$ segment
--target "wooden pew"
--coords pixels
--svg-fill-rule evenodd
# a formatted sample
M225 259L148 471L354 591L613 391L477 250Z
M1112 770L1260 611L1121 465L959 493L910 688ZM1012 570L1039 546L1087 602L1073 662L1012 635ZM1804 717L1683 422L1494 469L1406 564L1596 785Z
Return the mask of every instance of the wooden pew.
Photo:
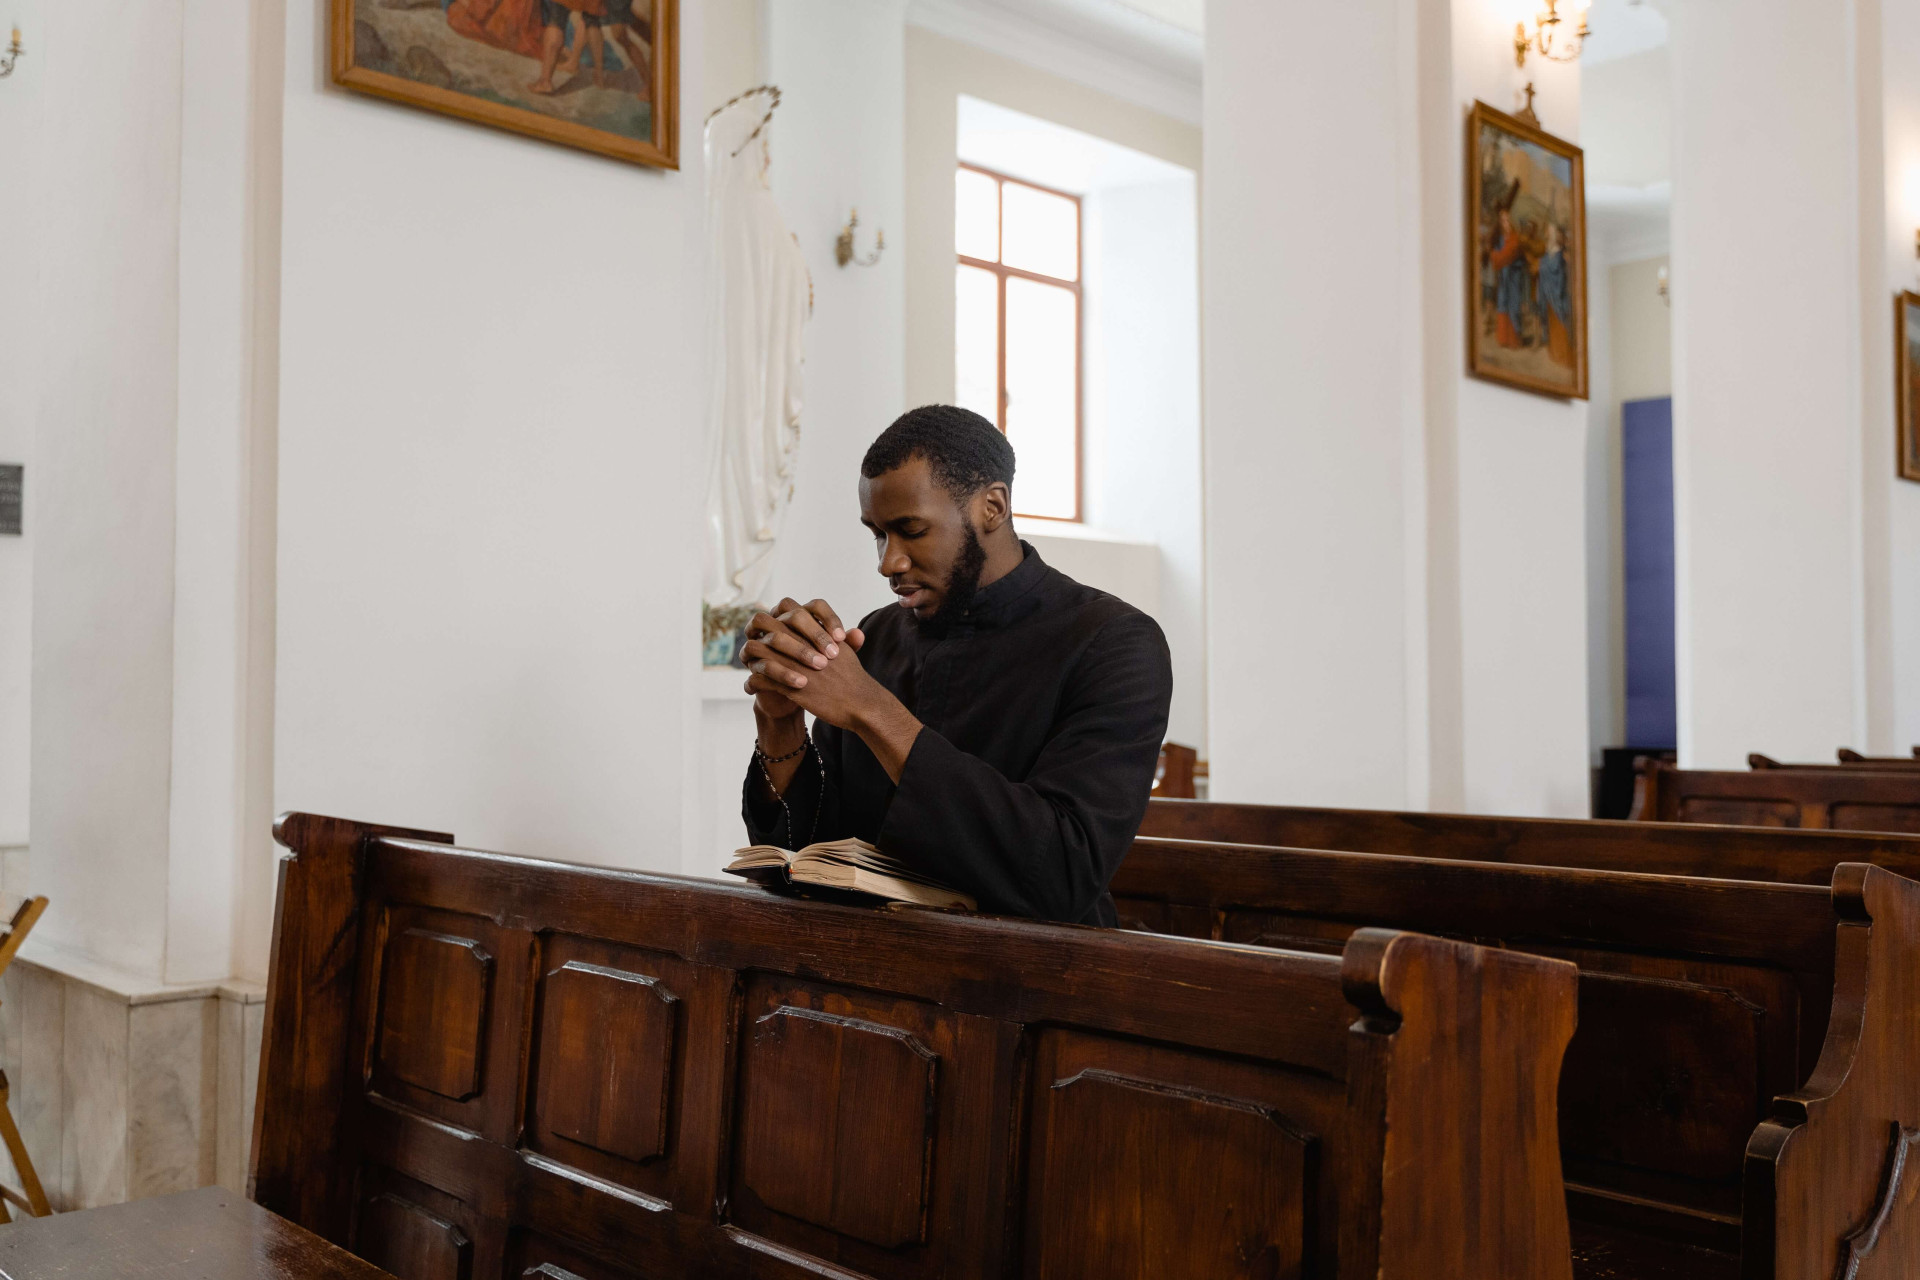
M1152 799L1140 833L1145 836L1638 872L1827 885L1841 862L1869 862L1920 880L1920 835L1618 821L1543 819L1375 810L1351 810Z
M1576 969L1560 961L1385 930L1357 931L1337 957L924 911L887 912L782 899L745 886L542 862L450 848L446 838L294 813L275 832L293 852L281 867L251 1180L256 1201L408 1280L736 1280L1032 1276L1063 1280L1292 1277L1570 1280L1570 1252L1554 1114L1559 1062L1572 1031Z
M1875 770L1778 768L1738 771L1681 770L1663 761L1642 762L1631 819L1638 821L1724 823L1758 826L1920 833L1920 776Z
M1337 948L1360 922L1452 935L1579 963L1581 1016L1561 1074L1560 1127L1578 1276L1827 1280L1883 1204L1894 1206L1868 1276L1920 1275L1920 1218L1901 1158L1920 1120L1920 884L1859 863L1840 866L1830 888L1141 838L1111 884L1124 923L1151 930L1300 949Z
M1903 773L1920 772L1920 759L1894 758L1869 758L1841 749L1839 763L1821 763L1783 762L1760 753L1750 753L1748 757L1749 768L1753 770L1767 770L1782 769L1823 771L1844 770L1856 772L1864 770Z
M1920 764L1920 744L1912 749L1911 757L1869 757L1849 748L1840 748L1837 753L1839 761L1843 763L1882 764L1896 764L1909 765Z

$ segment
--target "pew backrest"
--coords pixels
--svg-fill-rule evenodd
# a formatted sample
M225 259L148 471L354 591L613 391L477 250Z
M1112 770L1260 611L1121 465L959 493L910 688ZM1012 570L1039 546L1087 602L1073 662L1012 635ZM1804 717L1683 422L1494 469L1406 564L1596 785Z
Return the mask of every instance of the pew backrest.
M1625 1203L1658 1202L1661 1229L1735 1249L1745 1143L1773 1100L1807 1080L1821 1048L1833 992L1835 920L1829 891L1814 887L1141 838L1110 885L1122 922L1135 928L1289 948L1338 950L1361 923L1418 930L1574 961L1580 966L1580 1019L1560 1083L1561 1150L1576 1212L1603 1217Z
M1141 836L1635 872L1829 885L1835 868L1845 862L1873 863L1910 878L1920 878L1920 835L1695 824L1525 818L1374 810L1357 810L1155 799L1149 802Z
M1920 1014L1920 885L1863 863L1840 866L1830 888L1243 846L1145 838L1137 842L1111 885L1124 921L1138 927L1296 947L1339 947L1357 920L1440 933L1577 961L1581 968L1579 1030L1567 1052L1560 1089L1561 1144L1575 1223L1618 1225L1749 1257L1745 1276L1783 1280L1834 1274L1832 1259L1871 1240L1848 1241L1880 1205L1909 1206L1914 1194L1886 1192L1908 1144L1920 1144ZM1869 1277L1920 1273L1920 1225L1895 1217ZM1826 1270L1804 1265L1825 1249Z
M879 911L780 898L752 888L456 850L430 836L294 814L275 829L284 845L251 1186L256 1200L410 1280L947 1277L1481 1277L1570 1280L1568 1233L1553 1116L1559 1060L1574 1029L1574 966L1410 933L1362 929L1334 956L922 911Z
M1869 758L1853 754L1850 758L1843 748L1841 758L1837 763L1819 762L1784 762L1760 753L1749 753L1748 763L1750 770L1776 770L1780 769L1824 771L1844 770L1849 772L1874 771L1905 773L1920 771L1920 759L1898 758Z
M1920 767L1920 746L1915 746L1910 756L1902 757L1870 757L1849 748L1839 748L1837 754L1839 762L1843 764L1876 765L1874 766L1897 765L1904 767Z
M1782 768L1741 771L1683 770L1665 761L1642 760L1631 818L1636 821L1674 823L1735 823L1752 826L1920 833L1920 773L1835 767L1815 769Z

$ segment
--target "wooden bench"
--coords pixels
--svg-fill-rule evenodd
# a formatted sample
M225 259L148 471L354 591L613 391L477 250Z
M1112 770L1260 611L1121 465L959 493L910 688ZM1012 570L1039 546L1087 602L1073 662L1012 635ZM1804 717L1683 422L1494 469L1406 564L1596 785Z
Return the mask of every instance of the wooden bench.
M1920 772L1920 758L1868 758L1842 748L1838 763L1817 763L1783 762L1760 753L1750 753L1748 757L1749 768L1755 770L1787 769L1824 771L1841 770L1856 772L1863 770L1903 773Z
M1573 1028L1576 969L1565 962L1391 931L1357 931L1338 957L921 911L886 912L782 899L751 888L451 849L446 837L294 814L275 829L294 855L282 862L253 1157L256 1201L408 1280L1002 1277L1101 1280L1300 1277L1567 1280L1571 1262L1554 1109L1560 1059Z
M1642 761L1631 819L1648 822L1737 824L1755 826L1920 833L1920 774L1852 768L1810 769L1787 768L1740 771L1683 770L1663 761Z
M1868 862L1920 880L1920 835L1593 820L1542 819L1377 810L1351 810L1153 799L1149 804L1141 835L1252 844L1680 875L1829 885L1835 868L1843 862Z
M1911 757L1869 757L1848 748L1840 748L1837 753L1839 762L1853 764L1897 764L1905 766L1920 765L1920 744L1912 749Z
M1868 1276L1920 1275L1920 1223L1902 1161L1920 1116L1920 885L1872 866L1843 864L1828 890L1804 886L1141 838L1111 884L1123 921L1151 930L1300 949L1337 948L1359 923L1425 930L1578 962L1581 1016L1561 1077L1560 1131L1579 1276L1827 1279L1853 1247L1881 1241ZM1858 1233L1889 1204L1893 1223L1880 1235Z

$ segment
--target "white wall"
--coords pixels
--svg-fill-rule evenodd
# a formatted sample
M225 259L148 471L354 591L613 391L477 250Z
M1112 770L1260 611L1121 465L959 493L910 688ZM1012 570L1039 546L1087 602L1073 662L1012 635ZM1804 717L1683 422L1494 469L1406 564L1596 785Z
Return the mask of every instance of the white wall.
M1863 306L1863 281L1880 294L1885 267L1876 247L1869 273L1861 242L1861 202L1880 208L1879 182L1864 196L1858 147L1878 155L1877 125L1864 137L1860 92L1877 93L1878 59L1856 60L1855 39L1871 50L1876 0L1813 6L1797 0L1749 0L1738 23L1727 23L1717 5L1688 0L1673 6L1674 126L1673 304L1679 746L1683 763L1698 767L1739 767L1750 750L1789 759L1829 759L1837 746L1865 738L1868 700L1862 468L1864 412L1885 414L1883 381L1862 400L1871 347L1891 345L1862 332L1871 312L1891 316L1885 303Z
M872 541L858 521L858 464L872 440L904 410L905 259L909 235L903 225L904 0L780 0L768 7L764 39L770 76L785 96L771 128L770 186L810 266L815 306L807 331L800 452L795 477L795 497L775 558L769 593L799 599L825 598L849 621L891 602L885 582L876 572ZM838 267L833 260L834 240L855 208L861 217L856 249L870 255L874 232L884 230L888 243L877 265Z
M1885 727L1876 727L1870 751L1904 754L1920 741L1920 484L1900 479L1888 460L1893 456L1891 427L1877 442L1869 435L1863 475L1869 491L1882 487L1886 496L1885 540L1890 552L1887 574L1890 642L1888 657L1890 693L1874 701L1872 711L1885 713ZM1920 7L1888 4L1883 10L1883 63L1886 109L1884 148L1885 176L1884 233L1877 243L1885 257L1880 291L1868 295L1867 304L1889 313L1892 292L1920 288L1920 262L1916 261L1914 236L1920 225ZM1878 388L1868 376L1867 403L1890 404L1892 370Z
M1564 814L1587 812L1586 408L1466 379L1460 372L1461 119L1475 97L1509 107L1518 82L1511 60L1512 5L1489 1L1404 6L1383 1L1332 6L1209 6L1204 207L1209 611L1213 793L1217 798ZM1565 67L1529 67L1548 130L1578 138L1578 72ZM1342 103L1341 129L1273 128L1273 120L1316 119L1330 101ZM1326 192L1341 193L1338 225L1329 225Z
M33 502L34 556L31 828L34 887L54 902L37 936L123 968L158 975L164 962L166 901L172 680L174 492L183 4L141 5L105 27L70 6L46 5L39 20L43 164L35 198L43 212L38 252L42 292L27 303L40 334Z
M280 344L276 801L282 806L451 830L467 843L619 865L676 868L680 862L688 740L696 725L700 365L697 322L701 256L702 6L683 5L681 170L648 170L344 93L326 84L321 0L300 0L287 32Z
M1083 201L1086 243L1084 412L1086 423L1083 476L1087 523L1154 549L1155 588L1152 600L1139 594L1118 563L1082 578L1052 548L1046 553L1070 576L1112 592L1156 617L1168 639L1175 683L1167 737L1208 754L1206 727L1206 635L1199 376L1198 215L1195 177L1189 173L1165 181L1094 190ZM1046 526L1029 521L1021 529L1029 535Z
M1409 457L1408 369L1418 370L1418 346L1392 305L1404 289L1405 245L1419 241L1400 88L1397 4L1250 5L1216 2L1208 5L1202 210L1209 668L1210 796L1222 800L1398 807L1409 803L1407 486L1419 476L1417 457ZM1341 102L1341 128L1274 128L1274 121L1316 119L1331 101ZM1327 192L1339 192L1340 215L1330 222ZM1372 84L1355 84L1354 69L1375 69Z
M0 199L0 245L6 245L7 288L0 292L0 388L0 462L25 465L25 516L22 537L0 537L0 849L27 844L30 758L32 575L34 536L40 513L38 469L32 456L39 403L39 326L32 307L17 304L14 299L38 299L44 286L39 229L46 212L38 200ZM28 53L20 58L6 84L6 110L0 113L0 163L7 167L9 189L40 191L41 151L44 35L40 0L17 0L6 21L20 23Z
M1458 385L1459 542L1462 655L1464 802L1469 811L1580 817L1590 814L1587 671L1585 476L1589 423L1586 403L1553 400L1462 377ZM1474 97L1510 109L1520 80L1531 79L1541 92L1535 106L1545 130L1572 141L1580 141L1580 82L1577 64L1541 65L1536 59L1517 74L1511 55L1512 5L1498 0L1458 0L1454 8L1455 108L1463 113Z

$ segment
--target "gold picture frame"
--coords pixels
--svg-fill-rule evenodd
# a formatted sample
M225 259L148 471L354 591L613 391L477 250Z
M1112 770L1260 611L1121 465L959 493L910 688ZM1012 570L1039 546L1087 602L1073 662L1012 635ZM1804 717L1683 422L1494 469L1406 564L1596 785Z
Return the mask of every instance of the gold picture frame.
M1904 291L1897 295L1895 321L1896 351L1895 356L1897 422L1896 439L1898 476L1906 480L1920 482L1920 293Z
M1579 147L1544 132L1537 124L1476 101L1468 115L1466 147L1466 291L1467 367L1471 376L1529 392L1570 400L1586 400L1589 394L1588 291L1583 152Z
M678 169L678 0L431 0L330 0L329 59L332 82L346 89L640 165Z

